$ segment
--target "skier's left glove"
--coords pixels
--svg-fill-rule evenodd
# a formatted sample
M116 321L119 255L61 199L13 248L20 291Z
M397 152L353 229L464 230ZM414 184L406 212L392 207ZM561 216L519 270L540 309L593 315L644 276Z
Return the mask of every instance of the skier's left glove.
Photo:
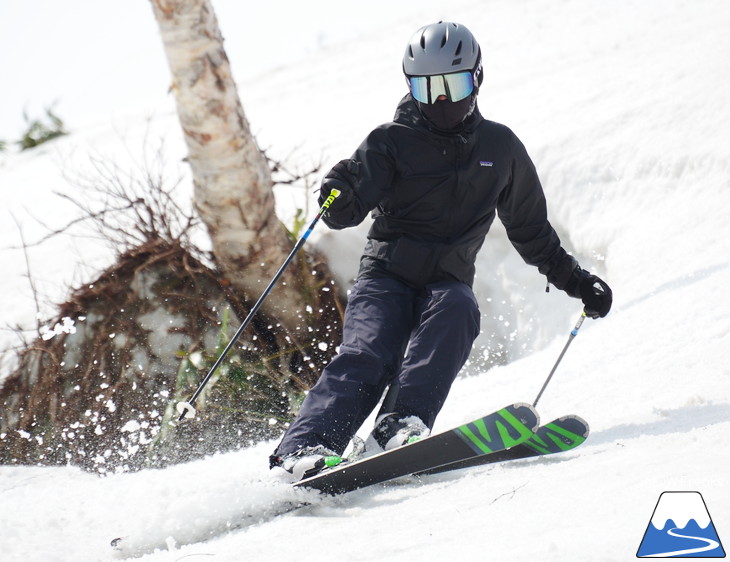
M325 201L333 189L337 189L341 193L332 203L331 208L336 209L344 208L352 201L359 176L360 167L360 163L351 159L346 159L337 163L326 175L322 181L320 194L318 200L319 204L323 205Z
M594 275L578 267L576 267L569 282L564 289L567 294L575 298L580 298L584 305L584 311L587 316L594 319L605 317L610 311L612 304L612 291L606 282Z

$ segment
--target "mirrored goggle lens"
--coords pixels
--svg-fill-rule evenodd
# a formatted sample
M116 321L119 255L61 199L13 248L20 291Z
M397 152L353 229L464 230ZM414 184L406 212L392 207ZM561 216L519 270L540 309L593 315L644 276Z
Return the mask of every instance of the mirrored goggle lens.
M444 96L452 102L459 101L469 96L473 91L474 87L472 74L468 71L450 74L419 77L408 77L411 92L414 98L422 103L435 103L439 96Z

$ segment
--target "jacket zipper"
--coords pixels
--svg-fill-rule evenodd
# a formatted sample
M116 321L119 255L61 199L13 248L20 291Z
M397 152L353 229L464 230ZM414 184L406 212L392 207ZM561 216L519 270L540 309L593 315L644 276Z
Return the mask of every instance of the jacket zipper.
M452 242L455 226L454 221L455 209L457 205L457 197L459 194L459 172L460 162L463 155L462 147L468 143L468 139L462 135L460 133L455 140L450 144L453 148L453 162L454 178L453 187L448 207L449 210L447 226L449 235L446 241L448 243ZM444 147L444 155L447 155L447 149Z

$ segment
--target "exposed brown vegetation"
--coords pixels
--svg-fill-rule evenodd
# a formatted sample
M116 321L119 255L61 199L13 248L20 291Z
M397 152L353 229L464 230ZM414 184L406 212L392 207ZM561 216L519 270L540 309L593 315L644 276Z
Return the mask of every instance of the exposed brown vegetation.
M175 205L174 188L164 188L161 174L146 173L140 180L122 173L117 167L96 162L97 178L81 181L84 195L72 200L83 213L73 223L85 222L122 251L116 263L92 282L76 289L47 326L53 326L19 353L19 364L0 390L0 463L71 464L102 472L137 469L147 466L159 466L248 445L256 441L276 436L291 418L303 391L314 383L338 342L343 309L326 264L312 252L299 252L293 265L298 273L295 287L276 287L269 298L276 298L277 291L300 291L303 297L314 292L326 307L300 310L300 326L289 332L275 319L259 312L196 404L199 414L193 421L173 425L175 403L188 399L253 304L242 299L217 269L214 257L202 252L190 243L188 235L197 222Z

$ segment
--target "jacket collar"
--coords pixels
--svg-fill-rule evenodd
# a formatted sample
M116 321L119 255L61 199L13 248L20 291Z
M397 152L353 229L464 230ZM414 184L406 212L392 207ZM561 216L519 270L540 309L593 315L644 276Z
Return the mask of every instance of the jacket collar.
M400 101L397 107L394 118L394 122L412 127L442 138L450 138L459 136L470 135L483 119L479 111L478 105L475 105L474 109L470 115L464 121L460 129L450 132L444 131L434 128L421 113L415 101L410 93L404 96Z

